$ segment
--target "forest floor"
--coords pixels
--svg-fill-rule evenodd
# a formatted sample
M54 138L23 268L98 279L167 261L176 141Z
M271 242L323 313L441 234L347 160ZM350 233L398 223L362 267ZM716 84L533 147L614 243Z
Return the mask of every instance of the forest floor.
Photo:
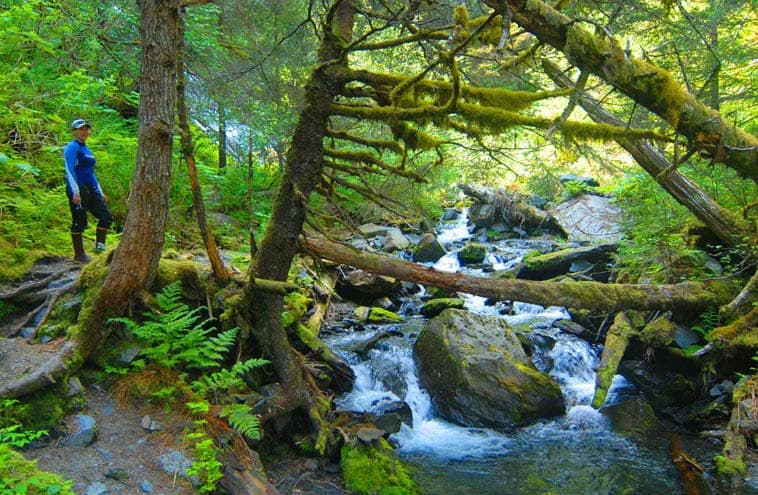
M96 495L117 493L134 494L145 493L182 495L200 493L185 479L165 473L161 466L160 457L171 452L179 452L186 456L190 455L190 447L183 443L183 430L189 425L186 419L172 416L170 411L158 409L149 404L122 403L100 385L94 384L84 387L84 405L68 414L47 440L37 441L35 448L26 448L22 454L28 459L36 459L40 469L58 474L71 481L76 495ZM344 495L350 493L343 489L338 465L307 457L276 458L263 464L269 481L283 494L318 495ZM31 372L50 360L65 343L65 339L57 339L45 344L31 344L24 338L9 335L8 331L16 322L0 320L0 383L5 383ZM86 446L67 445L66 439L77 431L77 415L86 415L95 420L97 431L94 441ZM56 260L46 265L44 272L66 273L68 277L77 277L80 266L66 260ZM15 289L6 285L0 288L0 293L8 294ZM146 417L160 429L145 428ZM19 284L27 284L34 281L28 278Z
M187 425L186 421L149 406L138 407L131 404L120 404L106 391L95 385L86 389L86 404L83 410L68 415L64 420L63 435L41 447L26 450L22 453L29 459L36 459L40 469L59 474L65 479L72 480L74 492L81 495L103 493L122 493L129 494L146 493L183 495L199 493L186 479L168 474L161 469L159 457L172 451L187 453L188 447L182 443L182 431ZM343 490L337 466L324 465L318 460L307 458L289 458L275 461L265 466L269 481L283 494L318 495L341 495L349 493ZM86 414L95 419L98 433L94 442L87 446L64 446L65 430L74 431L76 414ZM146 415L161 428L156 431L149 431L142 426Z

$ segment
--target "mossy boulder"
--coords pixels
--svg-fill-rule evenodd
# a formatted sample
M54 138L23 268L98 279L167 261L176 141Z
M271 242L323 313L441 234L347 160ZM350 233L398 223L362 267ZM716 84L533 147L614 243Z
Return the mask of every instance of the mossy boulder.
M617 249L616 244L604 244L602 245L563 249L549 253L542 253L538 251L533 251L527 254L517 268L516 277L521 279L538 280L547 280L560 275L576 271L599 272L607 273L606 265L612 261L612 255Z
M460 263L465 266L468 265L482 263L486 259L487 248L484 244L471 242L467 244L464 248L457 252L457 257Z
M392 311L379 307L372 307L369 312L368 317L368 321L372 323L394 323L403 321L403 317L396 313Z
M384 439L378 439L370 445L360 444L355 446L345 445L341 451L341 466L346 488L357 495L414 495L418 493L418 489L404 464L396 457L393 450Z
M436 262L446 254L446 252L444 248L434 235L430 233L425 233L416 246L413 251L413 261L418 262Z
M490 316L481 316L455 309L447 309L428 323L414 345L414 355L422 385L426 388L441 416L456 423L468 426L508 429L543 418L563 414L565 407L564 400L557 382L550 376L537 370L530 361L517 336L504 320Z
M621 436L638 440L644 438L650 439L655 438L659 438L663 431L662 426L655 414L651 406L642 398L636 397L604 407L600 411L605 417L609 418L611 426L614 432Z
M429 318L432 318L438 315L446 309L464 309L465 304L463 300L456 298L446 298L432 299L424 303L423 307L421 309L421 314Z

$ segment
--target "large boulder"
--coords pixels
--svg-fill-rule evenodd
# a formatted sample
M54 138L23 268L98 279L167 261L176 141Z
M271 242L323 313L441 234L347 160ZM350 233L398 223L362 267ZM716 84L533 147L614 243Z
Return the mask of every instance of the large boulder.
M617 244L602 244L577 248L569 248L543 254L537 251L527 254L517 268L516 277L521 279L538 280L545 280L568 273L581 272L591 276L597 276L601 281L605 281L609 278L607 265L612 262L612 257L617 249Z
M425 233L413 251L413 261L418 262L436 262L447 253L442 245L434 235L430 233Z
M573 241L596 243L614 243L620 241L622 237L621 223L622 217L622 212L620 208L611 202L610 198L589 194L585 194L569 200L558 205L550 211L552 218L568 236L568 240Z
M462 310L448 309L430 321L420 335L414 347L414 356L422 383L442 417L454 422L467 426L507 429L532 422L538 419L563 414L565 407L564 400L557 382L550 376L537 370L530 361L517 336L503 319L490 316L480 316Z

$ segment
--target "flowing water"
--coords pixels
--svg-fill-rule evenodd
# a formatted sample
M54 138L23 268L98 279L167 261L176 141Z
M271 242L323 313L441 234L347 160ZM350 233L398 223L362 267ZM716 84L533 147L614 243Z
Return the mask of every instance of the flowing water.
M355 389L338 400L338 405L344 409L372 412L385 403L401 400L409 404L413 414L413 427L404 426L390 438L399 455L415 467L421 493L425 495L582 494L613 494L626 493L667 494L680 492L675 472L666 455L666 442L661 442L660 448L650 449L616 435L611 431L607 419L590 406L594 391L595 373L599 351L586 342L552 327L555 320L571 318L564 308L515 303L505 316L503 302L488 306L482 297L463 295L467 309L480 314L497 314L519 328L530 328L538 344L533 359L535 366L557 378L566 400L565 416L544 421L506 433L486 429L457 426L436 416L428 395L418 383L412 356L412 346L425 321L414 314L418 299L409 299L401 311L407 314L403 325L384 326L361 332L340 333L326 339L327 343L350 362L356 375ZM480 270L462 269L453 253L470 237L463 214L458 221L442 228L437 237L450 253L434 265L436 269L453 272L461 269L473 274L481 274ZM541 240L507 240L491 245L488 262L498 269L507 268L518 262L526 252L540 247ZM367 353L357 354L351 349L391 329L391 335L383 339ZM618 376L608 398L612 400L631 385Z

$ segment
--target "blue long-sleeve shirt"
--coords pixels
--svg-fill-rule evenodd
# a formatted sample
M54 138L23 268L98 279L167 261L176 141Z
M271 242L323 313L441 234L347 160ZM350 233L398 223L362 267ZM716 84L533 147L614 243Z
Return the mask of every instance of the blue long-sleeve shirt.
M80 186L87 186L94 187L97 192L101 195L103 194L94 172L96 161L94 155L85 144L73 139L64 149L64 153L67 189L70 195L75 195L80 194Z

